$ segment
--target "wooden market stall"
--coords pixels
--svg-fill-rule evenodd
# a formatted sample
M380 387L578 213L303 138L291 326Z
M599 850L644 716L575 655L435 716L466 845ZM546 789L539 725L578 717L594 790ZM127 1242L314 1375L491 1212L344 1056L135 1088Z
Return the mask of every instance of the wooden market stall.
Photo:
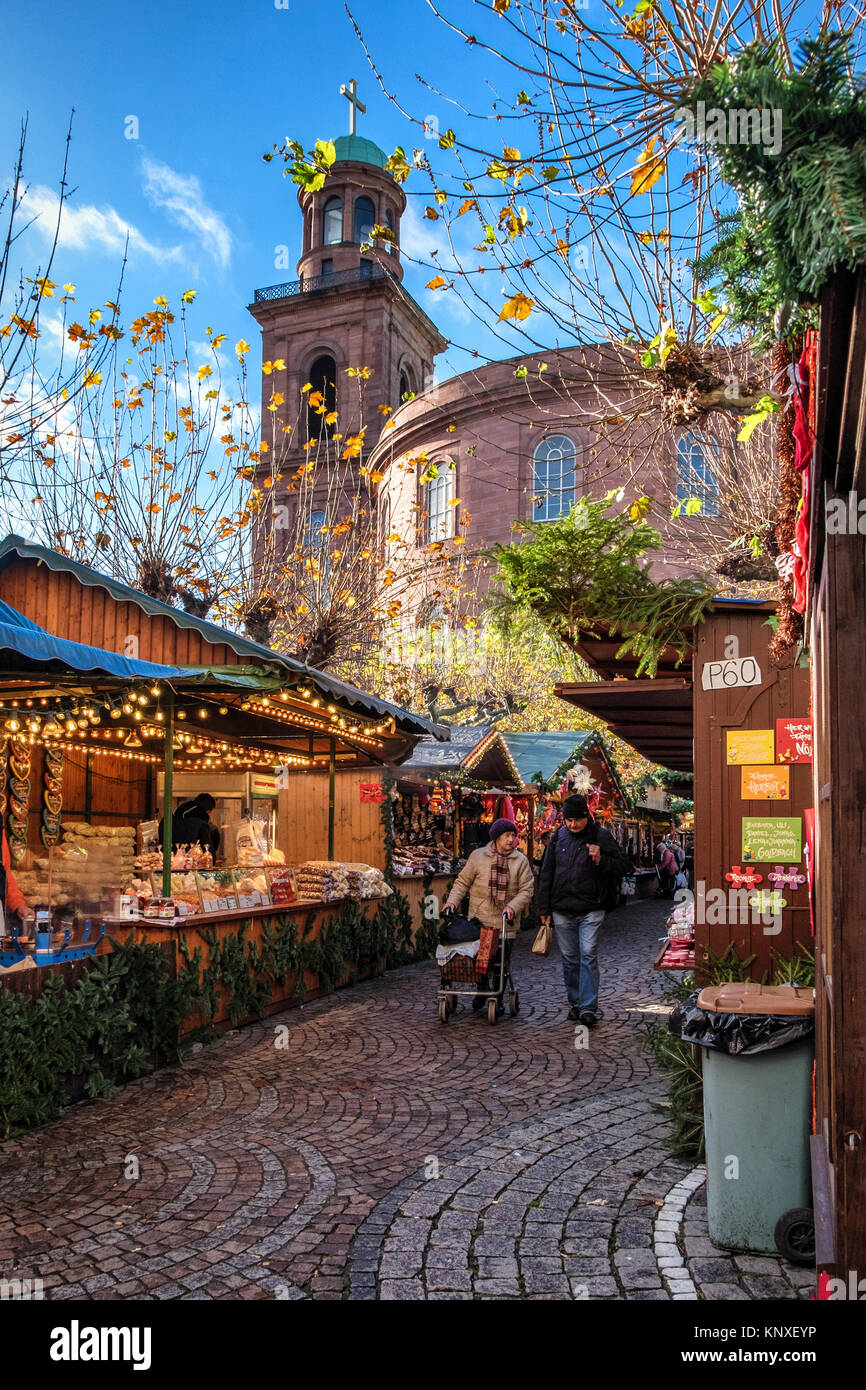
M603 718L617 734L655 764L694 774L695 936L697 960L708 949L720 956L732 944L740 958L754 957L751 969L756 980L773 970L775 957L791 959L812 944L804 854L806 812L812 803L811 754L798 747L794 732L809 725L809 671L791 658L781 666L774 666L769 651L775 604L759 600L718 598L696 634L690 659L678 668L674 651L664 654L657 679L617 678L616 641L582 642L581 652L605 678L594 682L560 684L556 691L562 698Z
M816 1218L816 1258L819 1269L847 1284L845 1297L864 1297L849 1285L866 1275L866 851L866 720L863 709L866 686L866 438L866 272L834 275L822 294L816 360L801 362L805 412L814 433L801 460L805 509L800 537L806 562L804 581L805 628L811 648L815 729L815 763L813 768L816 998L816 1132L812 1142L812 1171Z
M419 740L410 756L399 766L391 769L394 787L390 788L395 882L408 899L414 915L423 912L422 899L432 892L439 902L444 901L458 867L472 851L487 842L489 828L507 797L520 788L519 773L503 736L489 724L449 726L450 738L446 743L429 738Z
M527 841L529 857L534 864L539 864L551 832L561 820L560 799L572 773L581 768L585 774L582 780L592 810L625 848L626 820L630 804L613 759L603 740L595 733L579 730L546 732L505 731L503 737L519 771L521 784L517 802L526 813L528 824Z
M136 938L228 933L252 967L268 951L284 967L271 981L274 1007L285 1001L290 961L328 961L328 988L361 965L345 958L338 970L326 941L335 918L343 922L341 941L357 943L371 969L386 925L364 926L388 899L380 866L360 857L335 862L334 849L348 840L336 814L339 778L366 776L377 784L382 766L401 760L420 736L448 737L446 731L311 668L156 601L52 552L10 536L0 546L0 652L0 735L3 739L2 798L15 874L26 897L56 919L94 916L112 931L130 930ZM223 819L216 851L172 849L172 815L163 815L162 844L141 843L145 828L176 803L175 778L183 796L195 788L240 805L238 817ZM151 921L116 915L115 898L131 914L160 897L186 905L187 915ZM317 773L318 803L297 809L296 780L302 772ZM288 865L285 847L304 849ZM346 848L360 848L367 843L356 833ZM225 1003L226 1016L237 1020L238 1007ZM256 818L262 801L271 809L269 817Z

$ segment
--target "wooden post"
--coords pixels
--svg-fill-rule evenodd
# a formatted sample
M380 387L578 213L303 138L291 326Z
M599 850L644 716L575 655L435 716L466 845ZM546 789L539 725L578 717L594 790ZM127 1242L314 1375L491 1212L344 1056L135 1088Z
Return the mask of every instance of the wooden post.
M173 747L174 725L174 691L168 686L165 697L165 711L166 717L163 804L163 852L162 897L171 896L171 868L173 825Z
M334 860L335 800L336 740L331 736L329 744L329 795L328 818L328 860Z
M91 821L92 813L93 771L94 755L91 750L86 753L85 768L84 818L88 825Z

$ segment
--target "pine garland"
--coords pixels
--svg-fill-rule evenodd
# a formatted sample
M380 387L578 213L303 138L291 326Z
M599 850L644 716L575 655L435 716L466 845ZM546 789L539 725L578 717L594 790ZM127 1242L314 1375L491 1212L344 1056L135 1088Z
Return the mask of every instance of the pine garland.
M781 149L734 139L713 146L721 175L738 193L738 212L720 220L720 238L711 252L696 265L705 280L718 276L734 323L753 330L758 345L767 347L775 336L773 319L781 309L790 316L785 335L800 334L815 319L814 299L834 271L866 264L866 90L853 68L850 33L828 32L803 43L794 72L784 72L777 43L756 42L744 48L735 60L716 66L693 87L686 105L696 113L698 101L708 110L769 113L781 130Z

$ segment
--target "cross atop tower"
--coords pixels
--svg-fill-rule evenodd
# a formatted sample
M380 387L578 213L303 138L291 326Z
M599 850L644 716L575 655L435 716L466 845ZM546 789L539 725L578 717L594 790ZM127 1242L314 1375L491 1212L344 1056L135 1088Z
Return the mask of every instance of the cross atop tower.
M357 81L353 78L348 85L344 84L340 86L340 93L346 97L350 104L350 120L349 131L350 135L356 135L356 125L357 113L366 114L366 106L357 98Z

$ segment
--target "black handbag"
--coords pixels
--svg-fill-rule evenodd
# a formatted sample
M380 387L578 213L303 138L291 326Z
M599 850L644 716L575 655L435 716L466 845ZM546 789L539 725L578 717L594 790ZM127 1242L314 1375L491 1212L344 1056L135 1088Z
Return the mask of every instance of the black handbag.
M439 933L439 944L444 945L450 945L461 944L480 940L481 922L476 918L468 919L462 916L451 914L441 919Z

